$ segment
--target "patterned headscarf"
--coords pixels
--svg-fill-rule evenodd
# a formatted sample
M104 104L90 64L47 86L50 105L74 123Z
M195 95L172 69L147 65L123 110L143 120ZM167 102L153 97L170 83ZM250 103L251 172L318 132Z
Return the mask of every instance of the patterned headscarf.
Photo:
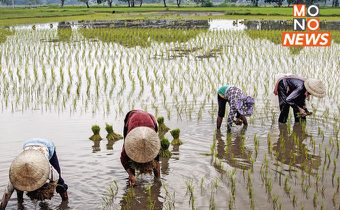
M253 98L249 96L245 96L238 99L236 106L236 108L239 113L244 116L249 116L253 114L254 100Z

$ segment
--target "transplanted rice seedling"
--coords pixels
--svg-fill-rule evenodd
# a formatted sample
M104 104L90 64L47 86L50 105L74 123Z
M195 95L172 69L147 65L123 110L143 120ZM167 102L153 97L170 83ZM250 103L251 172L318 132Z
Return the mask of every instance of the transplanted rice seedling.
M161 141L160 155L160 157L166 158L170 158L172 154L171 153L169 150L170 143L168 139L167 138L163 138Z
M160 138L163 138L166 133L171 129L167 127L164 122L164 117L161 116L157 118L158 126L158 133Z
M98 141L102 140L102 138L99 133L100 133L100 127L97 125L93 125L91 128L91 129L93 133L93 134L89 139L94 141Z
M180 145L184 143L179 139L180 133L180 129L178 128L176 129L174 129L170 131L170 132L174 139L171 141L172 146L173 145Z
M102 197L102 202L101 209L108 209L112 208L112 204L113 204L115 199L118 192L118 185L116 181L114 179L107 189L105 193Z
M114 132L113 129L112 125L108 124L106 124L105 130L106 130L108 134L107 133L106 138L110 141L116 141L124 138L123 137L123 136Z

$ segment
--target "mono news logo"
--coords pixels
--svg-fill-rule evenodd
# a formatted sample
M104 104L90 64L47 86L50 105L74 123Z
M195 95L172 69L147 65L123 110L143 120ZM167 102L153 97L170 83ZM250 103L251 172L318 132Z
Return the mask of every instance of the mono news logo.
M320 12L319 7L315 5L311 5L307 7L305 4L293 4L293 26L294 32L282 32L282 45L285 46L330 46L331 42L331 36L330 32L320 32L320 21L318 17Z

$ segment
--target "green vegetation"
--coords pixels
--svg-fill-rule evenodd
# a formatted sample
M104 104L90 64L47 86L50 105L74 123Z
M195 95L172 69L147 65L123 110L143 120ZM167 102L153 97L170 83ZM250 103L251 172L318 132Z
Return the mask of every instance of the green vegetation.
M0 43L2 43L6 41L7 37L14 34L14 32L10 30L6 29L0 29Z
M202 19L206 20L211 18L218 19L291 19L292 12L292 8L284 7L280 8L272 7L229 7L205 7L183 6L179 8L177 6L171 5L169 7L165 8L160 5L145 5L147 6L130 8L126 7L115 7L111 8L105 7L97 7L87 8L76 6L69 6L61 8L57 6L52 6L33 8L0 8L0 26L23 24L43 23L67 21L94 20L115 20L138 19ZM321 8L320 13L320 18L327 20L336 20L340 19L339 9L333 8ZM115 14L111 12L115 10Z
M168 139L167 138L163 138L161 141L160 157L166 158L170 158L172 154L171 153L169 150L170 143Z
M180 133L180 129L177 128L170 131L170 132L174 139L172 140L171 144L174 145L180 145L184 143L179 139Z
M91 128L92 132L94 133L89 139L94 141L98 141L102 140L102 138L99 133L100 131L100 127L97 125L93 125Z
M118 30L114 28L99 28L97 29L79 29L80 33L87 39L98 39L104 42L115 42L127 47L136 47L134 46L148 47L151 45L151 41L164 42L185 42L195 37L200 33L207 30L192 29L188 30L170 29L147 29L125 28L121 28ZM162 116L162 123L158 122L161 132L170 130L164 124L164 119Z
M122 137L121 135L114 132L113 129L112 125L108 124L106 124L105 130L106 130L108 134L106 136L107 140L112 141L116 141L122 139L123 139L123 135Z
M164 135L171 129L167 127L164 122L164 117L161 116L157 118L158 126L158 132L160 139L163 139Z
M67 42L70 41L72 35L72 31L71 28L61 28L63 29L58 29L58 35L59 41Z

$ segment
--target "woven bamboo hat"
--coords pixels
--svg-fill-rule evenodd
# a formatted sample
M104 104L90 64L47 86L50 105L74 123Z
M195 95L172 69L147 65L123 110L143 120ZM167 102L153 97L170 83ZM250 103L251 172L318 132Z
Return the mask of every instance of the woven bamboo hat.
M11 182L15 189L22 191L33 191L39 188L44 185L49 177L50 169L49 161L47 159L42 153L36 150L30 149L24 151L17 156L13 161L10 167L9 174L10 183Z
M159 154L160 146L160 141L158 136L156 132L152 129L148 127L138 127L133 129L126 135L124 146L127 155L130 158L134 161L140 163L145 163L151 161Z
M318 79L309 78L304 81L304 85L307 91L312 95L316 97L321 98L325 96L326 94L326 88L322 81Z

